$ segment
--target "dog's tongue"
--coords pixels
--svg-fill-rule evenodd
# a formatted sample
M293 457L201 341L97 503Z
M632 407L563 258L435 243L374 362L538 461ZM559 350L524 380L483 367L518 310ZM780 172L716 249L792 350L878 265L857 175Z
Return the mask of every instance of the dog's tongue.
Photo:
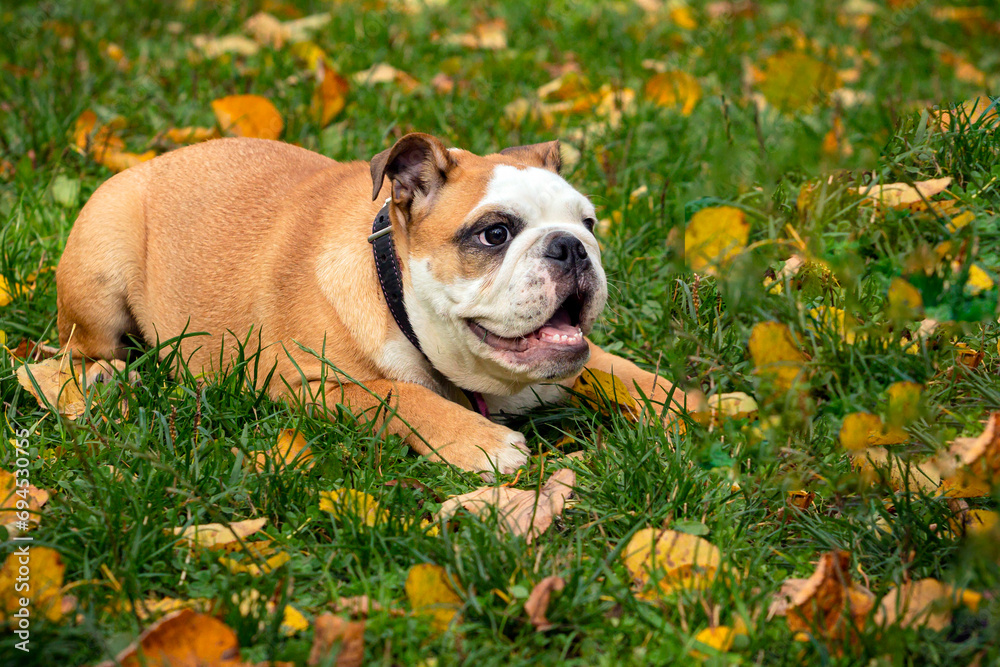
M572 325L569 313L565 308L559 308L552 317L537 330L537 335L564 336L573 336L579 332L579 328Z

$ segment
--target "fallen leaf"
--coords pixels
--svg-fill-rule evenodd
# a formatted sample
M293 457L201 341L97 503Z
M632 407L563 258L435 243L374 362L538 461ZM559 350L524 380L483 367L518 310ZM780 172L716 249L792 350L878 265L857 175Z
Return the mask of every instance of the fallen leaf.
M256 453L254 465L257 471L262 472L266 470L269 462L275 471L281 471L290 466L294 466L300 469L310 469L314 463L311 451L308 448L308 444L303 434L295 429L284 429L279 434L275 445L270 452Z
M850 555L845 551L834 551L822 555L815 571L808 579L786 579L769 610L768 617L784 616L792 633L814 633L834 646L848 636L854 642L857 634L874 605L874 597L868 589L851 581L850 572Z
M642 409L625 384L620 378L599 369L587 368L582 372L573 385L572 390L575 394L574 401L585 404L592 409L598 410L606 416L610 416L614 412L618 412L631 421L638 422L641 415Z
M288 44L292 44L310 39L312 33L328 24L332 19L331 13L323 13L286 21L282 21L271 14L262 11L250 17L244 24L244 28L258 43L279 49Z
M941 473L935 460L916 461L891 453L883 447L875 446L855 453L851 464L870 482L885 480L891 488L899 492L914 493L941 493L940 489L942 480Z
M639 531L633 536L622 553L622 559L633 580L633 588L640 599L653 600L683 588L700 588L708 584L715 576L721 565L721 552L704 538L685 533L647 528Z
M437 632L444 632L458 616L462 603L462 599L453 587L447 574L443 568L435 564L426 563L413 566L410 570L405 585L406 595L415 614L430 616L431 627Z
M1000 512L980 509L967 509L959 515L960 520L952 519L950 521L954 532L970 536L980 536L989 537L1000 525Z
M896 207L917 202L921 202L945 191L952 182L952 177L941 178L915 182L913 184L903 183L877 184L852 190L866 199L878 204Z
M234 574L246 573L255 578L273 571L290 561L292 557L286 552L279 552L268 540L259 542L247 542L240 545L235 543L226 546L242 547L238 548L225 549L230 556L221 556L216 560Z
M192 37L192 43L206 58L213 59L223 55L232 53L241 56L247 57L255 55L259 50L259 45L254 41L242 35L234 34L220 37L213 37L205 35L196 35Z
M525 610L529 616L529 620L537 631L544 631L553 627L546 617L546 613L553 592L561 592L565 586L565 580L556 574L545 578L533 587L524 605Z
M0 307L9 305L15 297L31 294L34 289L34 284L29 284L9 283L5 277L0 276Z
M941 61L954 69L956 79L963 82L972 84L977 87L982 88L986 86L986 74L971 63L966 57L959 53L951 51L944 51L940 56Z
M791 508L800 511L806 511L812 503L815 497L815 493L802 490L794 490L788 492L786 496L786 505Z
M923 313L923 305L921 293L910 283L901 277L896 277L891 281L887 296L890 316L895 319L910 319L921 317Z
M213 547L243 540L247 537L261 530L268 521L264 518L234 522L228 525L214 523L174 528L172 532L190 545L202 547Z
M212 107L220 126L224 132L243 137L249 137L278 140L284 127L282 117L272 103L266 98L255 95L233 95L212 101Z
M782 393L789 391L804 372L806 357L801 351L787 326L781 323L771 321L756 324L752 329L748 345L754 368L754 374L766 381L772 383L776 390Z
M188 126L190 127L172 128L163 133L163 137L176 144L188 144L197 143L213 139L220 136L217 127L210 127L212 128Z
M198 667L210 665L214 667L241 667L238 640L234 631L217 618L186 609L169 614L147 628L136 641L117 655L115 659L103 662L96 667L140 667L148 665L179 667Z
M940 130L945 131L953 129L963 132L966 126L990 128L1000 124L1000 108L997 103L986 96L980 96L964 102L956 108L936 111L931 115L936 119Z
M339 644L334 665L338 667L358 667L364 663L364 643L365 621L350 621L330 613L324 613L314 621L315 633L312 647L308 660L308 665L330 664L327 660L333 649Z
M157 618L166 614L185 609L189 609L201 613L211 613L216 601L206 598L200 598L182 599L170 597L162 598L148 598L137 602L134 607L127 601L122 606L122 610L128 613L135 613L140 620L146 620L152 618Z
M32 615L41 615L51 621L58 621L62 615L62 597L61 592L65 570L65 566L58 552L48 547L33 546L29 545L12 552L6 558L0 571L0 622L10 621L23 609L28 608L29 619ZM21 573L24 567L29 573L27 582ZM29 602L26 606L20 603L25 599Z
M920 405L923 386L916 382L902 381L891 384L887 390L888 399L887 416L889 423L894 426L908 426L920 417ZM879 444L895 444L893 443L875 443Z
M758 88L768 102L782 112L809 111L838 86L837 72L832 67L804 53L788 51L783 51L766 58L755 78Z
M645 96L659 106L669 108L679 108L682 115L687 116L691 114L701 97L701 87L697 79L682 71L673 70L655 74L645 83Z
M444 42L451 45L456 45L471 49L499 50L507 47L506 29L507 25L505 19L496 19L477 24L471 33L452 34L445 37Z
M718 424L728 419L755 419L758 412L758 404L754 398L743 392L731 392L710 396L707 400L707 405L711 412L692 412L692 417L703 424L713 423Z
M749 239L750 225L741 209L728 206L703 208L694 214L686 225L684 239L684 252L688 264L694 272L715 275L744 250Z
M891 587L882 600L875 616L875 623L881 626L894 625L904 628L928 626L932 630L941 631L951 624L952 610L958 606L964 605L975 611L982 597L979 593L961 589L957 589L931 578L927 578Z
M901 444L910 440L908 435L902 428L885 425L878 415L863 412L849 414L844 418L839 435L841 446L850 451L861 451L869 447L887 445Z
M342 521L352 517L359 519L367 526L372 527L379 523L386 523L389 518L388 510L381 509L374 497L367 493L351 489L337 489L337 490L321 492L320 497L320 510L331 514Z
M71 371L72 367L65 356L51 358L34 364L24 364L17 367L16 373L19 383L34 397L42 407L54 406L59 413L71 420L75 420L85 412L86 405L84 396Z
M322 64L317 67L320 81L314 92L311 104L311 112L313 116L319 123L322 128L328 125L343 109L346 104L346 95L349 89L348 81L342 77L329 65Z
M504 487L482 487L472 492L451 498L443 504L435 517L439 520L448 520L461 506L479 516L494 508L501 533L509 533L515 536L523 536L529 544L548 529L554 517L560 515L575 484L575 472L564 468L554 472L537 493L534 489L520 490Z
M739 634L745 634L745 632L738 632L736 628L727 626L718 626L716 627L706 628L698 632L695 636L695 641L718 652L724 653L729 651L732 647L735 637ZM697 650L692 649L689 653L693 658L704 661L708 660L709 656Z
M340 597L333 605L334 611L346 613L352 616L362 616L367 617L373 612L385 612L392 616L401 616L405 614L402 610L394 608L387 608L383 606L376 601L370 600L367 595L357 595L359 596Z
M988 495L1000 476L1000 412L993 412L988 418L983 432L975 438L963 437L954 439L949 449L938 456L936 460L945 480L941 492L950 497L972 497L982 495Z
M352 80L356 83L363 85L369 85L391 83L398 85L404 92L411 93L419 87L419 81L407 73L386 63L377 63L368 69L352 74Z
M25 532L38 524L40 510L47 502L49 498L49 492L28 484L19 486L15 475L0 468L0 524L6 528L10 537L15 537ZM18 520L18 512L28 512L28 520Z

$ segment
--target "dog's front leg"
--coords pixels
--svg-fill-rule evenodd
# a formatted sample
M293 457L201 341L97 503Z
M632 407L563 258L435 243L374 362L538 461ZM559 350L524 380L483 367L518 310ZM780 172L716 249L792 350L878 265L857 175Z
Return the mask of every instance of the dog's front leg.
M610 374L621 380L628 388L633 397L641 402L646 399L650 401L666 422L682 411L694 411L702 409L704 399L700 392L685 393L663 377L644 370L631 361L605 351L588 340L590 351L590 358L585 367L584 373L588 369L596 369Z
M523 435L489 420L441 396L421 385L385 380L373 380L364 385L311 382L310 387L315 402L332 411L338 403L345 406L362 421L367 421L372 428L379 429L385 425L386 432L403 437L409 446L432 460L442 460L465 470L488 473L511 473L526 463L528 450Z

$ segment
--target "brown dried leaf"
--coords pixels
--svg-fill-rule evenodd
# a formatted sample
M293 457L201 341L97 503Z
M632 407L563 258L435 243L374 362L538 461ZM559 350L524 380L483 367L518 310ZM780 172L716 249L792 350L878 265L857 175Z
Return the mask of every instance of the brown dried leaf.
M545 631L553 626L545 616L553 592L558 592L563 590L565 586L565 580L556 574L545 578L534 586L525 603L524 607L529 616L529 620L535 627L536 631Z
M314 640L307 665L318 665L327 659L335 645L340 644L335 663L336 667L357 667L363 664L364 656L364 643L365 621L350 621L330 613L324 613L316 619L314 623L315 631Z
M114 660L105 661L96 667L140 667L146 665L169 665L173 667L202 667L209 664L215 667L242 667L236 633L221 621L211 616L185 609L169 614L147 628L136 641L116 656Z
M927 578L892 587L883 598L875 617L875 622L881 626L897 624L903 628L926 626L933 630L939 631L951 624L952 610L959 605L965 605L975 611L982 597L979 593L962 589L957 589L931 578Z
M43 407L54 406L58 412L70 420L74 420L83 414L86 406L84 396L72 373L72 368L67 357L54 357L35 364L25 364L18 367L16 373L19 382L39 403Z

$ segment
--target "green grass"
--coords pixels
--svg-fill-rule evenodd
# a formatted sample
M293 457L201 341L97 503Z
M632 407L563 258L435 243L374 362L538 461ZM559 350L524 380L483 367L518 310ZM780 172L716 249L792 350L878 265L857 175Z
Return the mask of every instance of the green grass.
M115 654L144 627L125 604L148 597L211 598L238 635L246 659L306 662L312 631L284 638L273 615L243 617L231 599L248 588L285 598L312 619L340 596L366 594L388 607L408 608L403 587L410 566L428 561L444 566L466 591L461 627L437 637L420 617L373 614L366 628L366 663L437 664L684 664L698 630L742 617L752 630L714 664L950 665L1000 662L999 537L965 540L947 526L952 512L945 500L862 483L837 439L844 415L861 410L885 413L887 387L903 379L925 384L923 409L904 452L917 458L941 449L956 436L979 434L983 417L1000 406L996 287L972 298L964 286L972 260L995 278L1000 267L1000 135L991 126L964 122L945 132L931 130L926 110L997 90L996 8L978 28L935 18L932 2L876 11L868 30L839 22L834 2L762 3L757 17L710 22L696 7L697 29L682 30L664 16L651 21L632 3L458 3L413 15L354 3L297 2L302 14L331 10L335 18L315 38L345 75L387 61L425 83L444 68L462 83L451 94L352 85L346 109L325 129L308 114L314 84L286 48L244 58L190 59L190 35L237 33L258 4L99 2L27 3L0 9L0 273L12 285L56 263L77 211L110 172L69 148L73 122L88 107L105 120L122 115L129 149L139 151L168 126L212 125L211 99L248 91L271 98L286 120L283 138L338 159L368 159L402 132L419 129L476 152L576 135L593 119L583 114L510 126L501 108L552 79L543 65L575 58L591 82L635 89L638 106L619 126L575 142L582 159L564 175L614 221L601 238L612 296L595 341L696 389L767 395L746 351L752 325L772 319L787 324L807 354L808 399L793 394L762 404L759 420L696 426L669 442L662 431L569 405L544 408L517 422L538 455L517 485L527 489L558 462L553 443L569 432L583 451L575 501L536 544L495 536L495 525L465 516L439 537L403 528L406 518L428 516L443 498L479 486L477 477L418 459L400 441L365 435L349 418L322 420L249 391L245 368L203 386L147 355L135 362L141 385L112 384L73 425L55 417L18 386L8 354L0 359L0 390L5 418L1 464L13 469L13 429L31 429L32 484L54 492L32 536L61 553L79 612L58 623L32 622L32 653L15 651L13 634L0 630L0 663L23 665L89 664ZM929 577L988 593L978 611L959 610L948 630L878 629L869 622L845 655L819 641L795 642L783 618L766 619L771 597L786 577L808 577L822 552L848 549L856 572L878 597L899 581ZM843 47L870 53L851 88L868 98L857 106L757 112L743 85L744 64L796 46L796 35L806 35L836 70L855 66ZM657 605L637 600L619 554L632 533L652 525L698 532L720 548L731 571L704 590L684 592ZM211 554L177 548L166 528L260 517L291 562L263 577L230 574ZM700 208L721 203L740 207L750 221L753 246L723 279L693 276L677 249L685 222ZM953 176L951 190L976 219L953 235L936 215L892 211L877 217L847 190L870 182L915 181ZM57 341L54 273L41 272L33 289L0 309L0 326L8 340ZM662 60L699 78L705 95L689 117L644 98L645 59ZM913 355L901 343L920 318L892 318L886 308L887 287L903 275L922 291L927 316L950 323ZM269 448L283 428L301 428L318 457L313 469L255 473L243 464L255 451ZM369 492L394 518L373 528L319 511L319 492L344 487ZM778 295L765 291L762 279L788 257L789 226L833 273L791 280ZM474 15L507 19L509 49L473 52L435 40L434 35L471 29ZM536 634L522 608L532 584L552 573L568 581L548 610L554 629ZM817 305L844 308L859 321L854 344L808 316ZM987 73L986 88L961 81L940 54L954 49ZM838 114L854 152L848 157L824 154L821 142ZM953 372L956 341L986 353L978 369ZM928 259L945 239L966 249L955 269ZM800 488L817 494L806 513L784 513L786 493ZM120 44L131 65L123 72L104 53L107 42ZM824 182L804 212L796 204L802 185ZM997 509L995 496L969 501L974 508Z

